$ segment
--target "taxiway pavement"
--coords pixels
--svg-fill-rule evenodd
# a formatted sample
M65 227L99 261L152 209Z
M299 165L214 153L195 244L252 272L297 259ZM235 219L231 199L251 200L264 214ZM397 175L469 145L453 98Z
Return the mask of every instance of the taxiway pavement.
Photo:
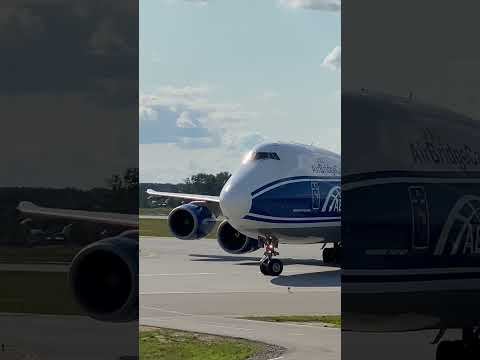
M258 263L261 251L243 255L230 255L222 251L214 239L205 239L194 241L183 241L172 238L142 237L140 241L140 324L175 328L250 339L279 345L288 348L282 359L340 359L340 330L316 325L302 324L270 323L239 319L244 316L255 315L293 315L340 314L340 272L338 268L322 265L320 245L280 245L280 257L284 262L284 271L280 277L266 277L260 273Z

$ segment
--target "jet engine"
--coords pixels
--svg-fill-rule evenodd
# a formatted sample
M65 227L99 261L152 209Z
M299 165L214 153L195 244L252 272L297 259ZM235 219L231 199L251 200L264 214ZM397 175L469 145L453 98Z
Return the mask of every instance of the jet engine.
M219 226L217 234L217 239L218 243L223 250L228 253L233 254L240 254L252 252L258 250L261 246L258 240L248 237L238 231L225 219Z
M182 205L172 210L168 217L168 224L171 231L177 238L187 240L199 239L208 235L213 230L216 220L210 209L202 203L197 203L193 202L191 203Z
M138 258L139 254L138 245L138 231L125 231L118 236L98 241L82 249L75 257L72 262L69 274L69 281L76 301L89 316L101 321L119 322L132 321L138 319Z

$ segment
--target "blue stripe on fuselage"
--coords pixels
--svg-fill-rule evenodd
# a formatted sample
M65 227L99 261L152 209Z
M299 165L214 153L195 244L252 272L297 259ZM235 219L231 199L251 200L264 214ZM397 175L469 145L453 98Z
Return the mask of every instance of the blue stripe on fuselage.
M290 177L277 180L269 183L253 191L251 194L253 196L258 193L265 189L274 185L292 180L298 180L303 179L307 181L308 180L325 180L340 181L340 177L310 176L297 176L295 177Z
M317 223L325 221L332 221L332 218L339 220L341 207L340 178L312 176L306 176L281 179L263 186L252 193L257 195L253 197L251 207L248 215L243 218L252 220L268 222L289 223L290 219L296 223L302 222L309 223ZM271 219L264 219L266 215Z
M340 221L340 218L334 219L313 219L297 220L293 219L291 220L273 219L269 219L261 218L254 216L250 215L246 215L244 219L257 221L260 222L275 223L290 224L319 223L336 223Z

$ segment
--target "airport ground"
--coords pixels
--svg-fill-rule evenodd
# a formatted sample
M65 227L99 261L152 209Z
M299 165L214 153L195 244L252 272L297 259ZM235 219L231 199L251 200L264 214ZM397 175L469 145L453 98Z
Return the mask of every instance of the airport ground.
M280 356L284 359L340 359L340 331L317 323L311 324L290 322L286 323L270 323L241 319L246 316L259 315L268 316L289 315L340 314L340 276L338 268L324 266L320 259L320 245L281 245L280 256L285 262L285 272L278 278L265 277L258 272L258 261L261 251L243 255L231 255L224 253L213 239L185 241L161 237L141 237L140 282L141 324L248 339L281 346L288 350ZM71 334L77 332L85 333L93 325L90 320L67 316L76 312L75 304L64 309L51 298L58 298L58 303L62 302L68 265L58 262L65 254L59 252L47 263L37 261L37 252L31 249L0 258L0 270L7 289L15 289L14 293L2 293L0 297L0 316L3 329L20 327L20 332L4 331L1 337L15 348L28 345L28 351L41 354L46 349L43 340L47 331L56 330L48 337L61 339L65 338L65 346L58 350L59 359L72 352ZM376 354L383 354L390 359L403 359L407 356L414 355L427 359L434 359L435 346L428 344L435 337L435 331L428 330L391 334L353 334L358 341L352 345L352 351L364 351L365 347L375 349ZM57 277L61 286L50 290L40 289L35 285L44 281L35 276ZM19 305L19 298L40 299L44 297L45 301L36 302L40 307L28 309ZM123 324L104 325L113 331L110 345L115 342L115 332L122 333ZM398 352L392 348L403 341L413 346ZM445 338L458 338L458 331L448 331ZM42 305L55 304L55 309ZM84 349L81 354L85 355L88 349Z
M340 314L340 271L336 268L322 265L319 245L281 245L280 252L285 264L284 273L279 278L265 277L259 272L258 261L261 251L243 255L231 255L224 253L213 239L205 239L194 241L182 241L171 238L157 237L142 237L140 243L140 323L146 325L241 338L278 345L287 349L282 355L283 359L340 359L340 332L338 328L327 327L320 323L286 323L266 322L242 319L247 316L258 315L295 315Z

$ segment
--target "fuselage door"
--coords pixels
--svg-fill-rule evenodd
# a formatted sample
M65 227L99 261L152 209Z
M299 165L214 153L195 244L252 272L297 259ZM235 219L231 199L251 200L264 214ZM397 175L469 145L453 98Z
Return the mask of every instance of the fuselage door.
M411 186L409 189L409 193L412 215L412 249L419 250L427 249L429 246L430 229L429 224L429 215L428 204L425 189L421 186Z
M312 183L311 181L312 199L312 210L319 210L320 208L321 199L320 190L320 183L318 182L313 181Z

